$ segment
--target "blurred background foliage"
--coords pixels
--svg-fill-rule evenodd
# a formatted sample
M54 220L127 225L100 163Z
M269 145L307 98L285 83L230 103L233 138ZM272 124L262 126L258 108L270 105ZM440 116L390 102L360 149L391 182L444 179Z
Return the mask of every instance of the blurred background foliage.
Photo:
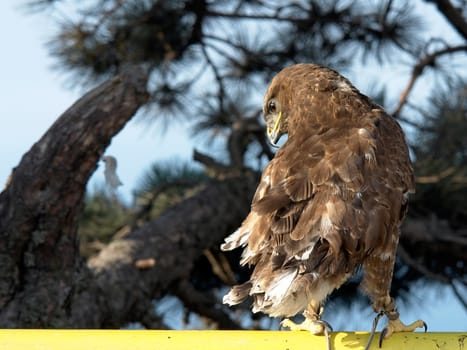
M142 180L135 190L133 204L127 205L103 189L87 195L79 230L83 255L87 257L97 252L110 240L124 236L148 220L155 220L161 212L191 195L211 177L222 178L247 167L260 171L274 152L266 142L261 114L261 101L266 85L273 75L286 65L298 62L313 62L329 66L371 87L367 92L397 118L406 131L417 178L417 192L412 199L395 273L393 291L395 295L407 296L411 285L420 281L449 284L467 310L467 126L467 4L466 0L384 1L333 0L287 1L263 0L99 0L80 2L61 0L34 0L29 2L29 9L55 18L58 30L47 46L71 86L90 86L118 73L128 65L141 65L148 71L151 98L144 112L148 123L155 121L169 128L181 120L196 138L210 141L211 154L197 153L196 160L205 166L203 170L193 164L180 164L175 161L154 165L142 173ZM196 290L210 296L219 304L228 284L247 278L249 270L238 266L239 252L224 254L214 245L193 264L191 283ZM243 327L270 327L271 323L258 315L248 317L247 307L231 311L231 318L240 320ZM358 275L336 293L336 299L350 308L361 296L356 293L358 280ZM167 291L166 298L175 297L188 316L195 308L179 290ZM428 7L438 23L443 22L448 30L435 30L425 14ZM415 84L424 84L423 94L415 94ZM206 317L203 324L208 327L217 321ZM394 81L398 74L405 78Z

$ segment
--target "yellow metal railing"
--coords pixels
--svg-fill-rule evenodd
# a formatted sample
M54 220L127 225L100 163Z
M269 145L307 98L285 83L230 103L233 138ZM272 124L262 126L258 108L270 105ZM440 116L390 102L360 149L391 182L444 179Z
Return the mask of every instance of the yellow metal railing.
M183 331L133 330L34 330L13 329L9 330L0 330L0 350L119 350L123 349L138 350L229 350L238 349L245 350L249 349L262 350L301 350L326 349L326 342L324 336L315 336L306 332L272 331ZM438 350L467 349L467 333L399 333L384 341L382 350L409 350L420 349L427 350L434 349ZM347 349L358 350L364 348L369 336L368 332L332 332L331 341L334 350ZM378 333L374 339L371 349L378 349Z

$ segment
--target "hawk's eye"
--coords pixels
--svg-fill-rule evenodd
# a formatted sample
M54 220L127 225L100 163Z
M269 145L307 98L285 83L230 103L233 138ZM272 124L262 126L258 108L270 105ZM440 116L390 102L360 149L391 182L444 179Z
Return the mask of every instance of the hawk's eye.
M276 105L276 104L275 100L270 100L268 103L267 107L268 113L275 113L277 108Z

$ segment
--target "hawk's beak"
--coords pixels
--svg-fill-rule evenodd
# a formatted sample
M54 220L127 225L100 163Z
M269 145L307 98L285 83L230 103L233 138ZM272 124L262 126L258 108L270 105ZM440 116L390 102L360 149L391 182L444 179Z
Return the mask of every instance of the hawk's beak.
M282 114L282 112L279 112L274 124L273 129L268 126L267 127L267 135L271 144L276 147L278 147L277 142L280 138L282 134L280 132L280 122Z

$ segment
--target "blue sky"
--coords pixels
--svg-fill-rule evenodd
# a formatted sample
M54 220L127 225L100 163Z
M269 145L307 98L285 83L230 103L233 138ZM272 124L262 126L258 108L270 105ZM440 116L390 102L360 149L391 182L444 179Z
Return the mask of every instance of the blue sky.
M0 41L2 45L2 53L0 57L0 92L2 109L1 116L0 158L2 161L0 167L0 183L4 183L11 170L19 161L21 157L29 148L44 132L62 111L67 108L77 95L61 88L57 78L46 68L50 63L46 51L41 44L44 40L46 31L48 27L47 23L31 16L25 16L15 9L11 1L1 1L0 6Z
M0 57L0 92L2 109L1 114L0 145L0 186L3 186L11 171L19 162L22 156L45 132L60 115L77 99L82 95L83 90L65 88L65 77L58 71L52 69L54 62L48 55L45 44L54 29L53 22L44 14L28 15L20 5L24 1L0 1L0 41L2 45L2 53ZM184 160L190 160L193 144L183 126L172 127L164 137L159 129L161 124L148 125L135 117L113 140L106 153L115 156L119 161L118 173L124 185L118 191L127 199L131 198L131 193L145 169L155 161L165 160L174 157ZM102 161L90 182L91 189L104 182Z
M26 15L19 5L24 1L0 1L0 40L2 47L0 62L1 127L0 132L0 186L3 186L13 167L18 164L22 156L36 142L63 111L82 95L83 91L77 90L70 90L64 86L65 78L57 71L51 69L54 62L48 55L44 44L54 30L53 22L44 15ZM156 124L150 126L136 119L131 121L120 134L115 137L106 153L117 157L119 164L118 173L124 185L119 192L127 199L131 198L131 192L144 170L155 161L165 160L174 157L185 160L191 159L191 154L194 143L183 126L172 127L164 137ZM402 320L409 321L419 317L427 319L431 331L467 331L467 314L447 287L427 289L421 286L414 286L413 291L416 300L420 301L420 306L407 312L400 307ZM408 78L411 69L406 66L399 66L380 74L381 78L391 81L393 95L397 97ZM357 328L364 329L371 325L372 313L369 307L364 310L356 311L365 317L365 321L357 319L351 321L347 328L337 326L341 329ZM365 75L357 72L349 72L349 76L362 91L368 86ZM103 165L101 164L91 180L91 189L96 184L103 183ZM426 81L417 83L416 92L420 97L425 96L431 83ZM428 15L429 23L436 31L443 30L443 21L439 19L431 19Z

